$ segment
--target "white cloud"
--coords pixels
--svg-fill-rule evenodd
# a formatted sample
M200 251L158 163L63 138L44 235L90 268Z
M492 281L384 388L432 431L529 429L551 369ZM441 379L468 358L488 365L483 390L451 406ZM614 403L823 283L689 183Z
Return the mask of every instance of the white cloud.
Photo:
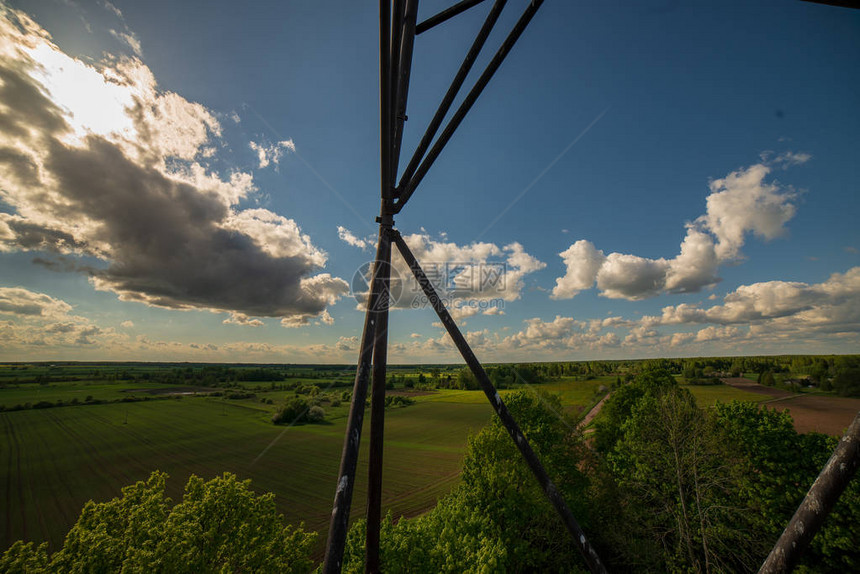
M666 276L670 267L669 262L663 259L656 260L625 254L611 253L604 261L597 275L597 285L603 295L610 298L621 298L633 300L643 299L657 294L664 289Z
M710 193L706 201L706 213L687 225L687 233L680 247L680 253L671 259L662 258L652 259L629 254L613 253L606 255L589 241L579 240L560 254L566 266L565 274L557 279L551 296L555 299L568 299L596 284L602 296L638 300L666 293L692 293L715 284L720 280L717 274L720 265L742 257L741 250L749 233L769 241L785 234L785 225L795 214L794 193L774 182L764 181L775 163L786 166L803 163L809 159L809 154L787 152L775 158L770 164L761 163L729 173L726 177L709 182Z
M244 210L229 215L222 223L223 229L237 232L250 238L260 250L275 258L289 258L301 260L308 266L321 267L326 263L327 254L314 246L311 242L310 237L302 233L296 222L265 209L258 208Z
M251 318L244 314L233 312L228 318L223 321L223 324L231 324L255 327L263 326L264 322L258 319Z
M371 243L367 240L359 238L349 230L342 226L337 226L338 237L347 244L358 248L362 250L367 250L371 248Z
M63 301L52 297L46 294L33 292L23 288L6 288L0 287L0 314L49 318L57 318L64 317L73 309L70 305Z
M107 10L111 12L116 16L121 19L123 19L123 15L120 9L113 4L107 0L103 1L103 5Z
M282 158L285 151L295 152L296 148L292 139L270 144L258 143L253 141L249 142L249 147L256 153L258 160L258 167L262 169L273 163L276 167Z
M704 342L718 340L735 338L739 336L740 332L738 328L731 326L725 326L719 327L713 326L709 326L698 331L695 335L695 342Z
M674 293L697 292L704 286L712 285L717 282L717 270L719 263L714 244L709 235L692 227L688 227L687 234L681 245L680 254L673 259L668 261L668 267L663 288L666 291Z
M340 336L335 346L338 350L347 351L353 351L358 349L358 337L354 336L350 337L346 337Z
M222 128L215 115L203 106L159 89L152 71L137 58L109 58L95 66L70 57L53 44L46 32L20 11L6 10L0 14L0 141L0 198L12 211L0 213L0 251L39 251L53 258L68 257L65 266L51 260L44 263L56 269L71 268L88 273L95 288L115 292L124 300L177 309L206 309L260 317L322 318L326 308L349 291L345 281L318 272L328 259L293 220L264 209L240 209L239 204L256 194L252 174L235 171L224 176L210 169L207 161L222 144ZM67 263L77 256L96 257L104 265L83 267ZM280 153L294 146L289 140L275 144Z
M711 194L707 197L707 212L697 220L717 238L716 253L720 260L737 259L746 237L749 232L768 240L776 238L784 233L784 225L794 216L795 207L791 202L795 195L789 191L784 191L775 183L766 183L764 179L772 169L768 165L756 164L746 169L730 173L724 178L715 180L710 183Z
M0 352L6 360L14 359L18 360L33 351L46 351L54 354L52 358L66 350L71 353L76 353L86 348L112 344L122 339L113 329L100 327L94 324L87 318L71 314L72 306L66 302L43 293L35 292L22 288L0 288Z
M816 284L798 282L772 281L743 285L724 296L722 304L704 308L697 305L686 304L664 307L660 317L643 317L642 324L659 325L710 324L725 326L753 325L759 332L805 329L809 332L860 333L860 267L855 267L843 273L834 273L826 281Z
M500 247L491 243L474 243L462 246L445 240L435 240L425 233L404 236L405 241L439 294L446 299L452 309L459 305L463 316L473 315L478 311L466 310L459 301L469 301L479 305L478 310L486 312L492 307L483 303L495 300L509 302L517 300L521 297L526 276L543 268L547 265L526 252L523 246L516 242ZM421 300L423 293L399 253L391 258L395 269L404 282L402 295L397 303L397 307L410 308L415 300ZM494 311L487 314L494 314L500 311Z
M597 250L591 242L586 240L578 240L566 250L560 254L566 266L566 271L565 275L556 279L556 285L552 291L551 298L556 299L566 299L574 297L581 291L591 288L595 282L599 271L606 259L603 251Z
M772 163L785 166L798 165L804 164L813 157L807 153L786 151L775 158Z
M108 30L113 37L129 46L137 57L143 57L141 43L135 34L127 32L119 32L113 29Z

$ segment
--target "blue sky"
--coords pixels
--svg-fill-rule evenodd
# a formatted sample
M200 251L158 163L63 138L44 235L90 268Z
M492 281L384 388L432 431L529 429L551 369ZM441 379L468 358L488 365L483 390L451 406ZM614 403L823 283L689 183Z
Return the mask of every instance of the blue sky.
M860 350L860 193L860 11L799 2L689 3L580 3L547 1L396 222L421 262L447 282L454 313L483 361L506 361L776 353L845 353ZM379 188L377 4L366 2L102 2L30 0L2 7L0 142L0 360L155 360L353 363L363 318L351 288L356 270L372 257ZM416 38L403 167L489 8L489 2ZM457 354L408 281L391 320L393 362L457 362ZM526 4L511 0L476 66L480 71ZM465 277L503 267L505 284L477 285ZM424 0L418 19L434 14L450 2Z

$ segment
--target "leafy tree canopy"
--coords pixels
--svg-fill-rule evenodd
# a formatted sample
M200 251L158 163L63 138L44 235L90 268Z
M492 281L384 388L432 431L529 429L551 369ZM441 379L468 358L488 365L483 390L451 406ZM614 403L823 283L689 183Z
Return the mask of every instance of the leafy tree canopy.
M122 496L103 503L88 502L67 536L63 548L52 556L48 555L46 543L38 546L18 541L0 558L0 572L52 572L64 573L95 572L147 573L152 572L268 572L307 573L314 565L309 556L316 534L283 524L283 517L277 513L273 494L258 495L250 489L250 480L240 481L231 473L207 481L195 476L189 478L182 501L171 508L170 499L165 496L166 473L154 472L146 482L141 481L122 489Z
M381 529L381 556L384 572L576 572L583 565L568 532L545 497L502 424L493 416L493 422L470 439L464 461L461 484L429 513L416 519L402 519L394 524L388 516ZM586 476L579 468L584 448L579 432L565 414L557 397L549 395L534 395L521 391L506 396L505 402L578 519L587 525ZM350 531L344 563L344 572L363 572L365 523L361 520Z

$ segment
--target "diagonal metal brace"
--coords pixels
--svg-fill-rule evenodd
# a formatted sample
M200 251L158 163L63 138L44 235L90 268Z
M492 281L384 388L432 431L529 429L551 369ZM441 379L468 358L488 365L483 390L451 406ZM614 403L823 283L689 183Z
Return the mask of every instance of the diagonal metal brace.
M549 500L556 510L575 541L589 569L595 573L606 573L605 569L592 545L588 541L582 529L559 492L551 480L539 459L490 380L486 372L476 357L429 280L400 234L397 230L392 230L392 239L454 342L514 442Z
M823 469L811 487L789 523L760 569L758 574L779 574L791 572L798 563L804 551L821 528L830 512L854 475L860 465L860 412L858 412Z
M398 187L400 193L394 208L394 213L399 213L429 170L500 66L531 21L544 0L532 0L501 45L487 66L450 120L409 181L401 183Z

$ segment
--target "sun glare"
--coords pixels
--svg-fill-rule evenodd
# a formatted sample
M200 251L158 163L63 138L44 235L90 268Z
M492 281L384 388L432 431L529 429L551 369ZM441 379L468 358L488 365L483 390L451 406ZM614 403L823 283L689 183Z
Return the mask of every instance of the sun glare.
M33 75L45 88L54 102L68 113L67 120L73 130L72 140L81 141L89 133L103 136L131 134L134 129L133 122L126 110L134 104L130 87L113 84L94 68L78 60L74 59L45 43L41 43L27 52L41 67L34 70Z

